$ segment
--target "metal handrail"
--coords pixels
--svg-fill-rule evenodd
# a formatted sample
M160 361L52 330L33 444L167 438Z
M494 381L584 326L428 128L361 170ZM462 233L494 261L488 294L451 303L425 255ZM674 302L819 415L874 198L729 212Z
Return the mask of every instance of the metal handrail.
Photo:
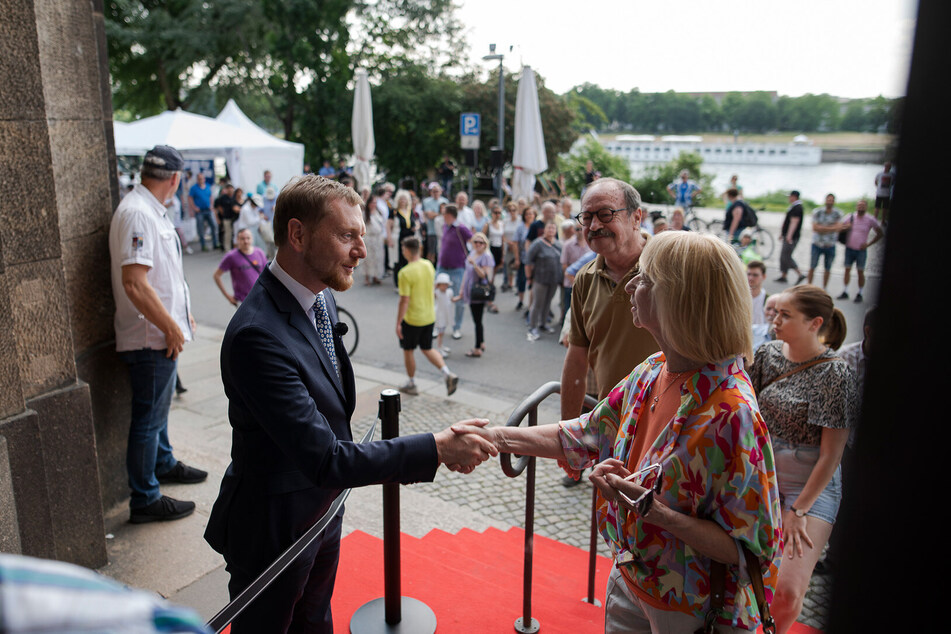
M512 454L503 452L500 455L500 465L506 476L514 478L527 469L526 484L526 502L524 560L523 569L523 603L522 616L515 620L514 629L523 634L532 634L539 631L540 623L531 616L532 565L533 563L535 480L536 457L532 456L519 456L515 464L512 464ZM505 425L509 427L519 427L527 415L529 427L537 426L538 406L551 395L560 394L561 384L555 380L542 385L516 407ZM597 538L595 509L596 493L592 497L592 510L591 515L592 529L589 547L588 594L585 601L598 606L598 602L594 597L594 580L596 556ZM588 408L593 408L599 401L586 394L583 404Z

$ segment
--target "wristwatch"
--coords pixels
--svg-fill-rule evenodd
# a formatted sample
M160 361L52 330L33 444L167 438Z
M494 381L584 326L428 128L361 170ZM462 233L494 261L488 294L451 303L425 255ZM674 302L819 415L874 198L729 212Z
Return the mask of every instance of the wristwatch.
M790 508L798 518L806 517L807 511L801 510L791 506Z

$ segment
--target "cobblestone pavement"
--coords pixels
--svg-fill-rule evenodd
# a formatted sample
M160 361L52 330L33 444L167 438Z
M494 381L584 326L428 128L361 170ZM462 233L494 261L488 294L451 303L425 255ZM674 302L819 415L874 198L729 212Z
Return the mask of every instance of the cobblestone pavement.
M420 491L443 500L461 505L517 527L524 527L526 474L513 479L505 476L501 469L498 458L493 458L468 475L442 470L433 483L416 485ZM570 488L562 487L561 480L564 473L553 460L538 459L536 474L535 533L587 550L590 536L590 511L593 486L584 477L580 485ZM411 397L401 394L400 435L438 430L448 421L476 417L489 419L492 425L506 424L507 416L497 415L445 399L422 396ZM832 577L814 575L799 621L819 629L824 628L832 587ZM375 420L374 416L366 416L353 422L354 437L360 437ZM545 402L541 407L540 423L557 419L557 411ZM598 553L610 558L610 551L599 536ZM576 570L565 573L586 576L586 570ZM515 567L522 562L512 562Z

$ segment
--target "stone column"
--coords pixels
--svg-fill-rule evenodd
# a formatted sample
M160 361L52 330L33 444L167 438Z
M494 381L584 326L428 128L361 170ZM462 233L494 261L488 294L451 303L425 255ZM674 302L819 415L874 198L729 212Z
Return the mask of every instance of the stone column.
M0 546L14 551L96 567L106 563L97 430L103 429L105 454L113 458L128 412L128 381L114 354L107 236L116 188L109 93L101 0L4 0L0 5L0 164L4 172L0 178L0 495L4 517L0 524ZM121 460L116 470L106 468L110 505L122 497L113 472L123 469Z

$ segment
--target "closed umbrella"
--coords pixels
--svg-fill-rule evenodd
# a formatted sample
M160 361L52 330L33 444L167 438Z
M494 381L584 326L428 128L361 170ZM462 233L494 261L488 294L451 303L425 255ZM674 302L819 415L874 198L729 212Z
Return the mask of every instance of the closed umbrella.
M524 198L531 202L534 193L535 175L548 169L535 75L530 66L523 66L517 94L515 118L515 135L513 161L513 180L512 185L515 198Z
M358 189L371 184L371 177L370 162L375 151L375 142L373 128L373 119L370 87L366 70L357 68L352 117L352 135L354 155L353 175L357 182Z

